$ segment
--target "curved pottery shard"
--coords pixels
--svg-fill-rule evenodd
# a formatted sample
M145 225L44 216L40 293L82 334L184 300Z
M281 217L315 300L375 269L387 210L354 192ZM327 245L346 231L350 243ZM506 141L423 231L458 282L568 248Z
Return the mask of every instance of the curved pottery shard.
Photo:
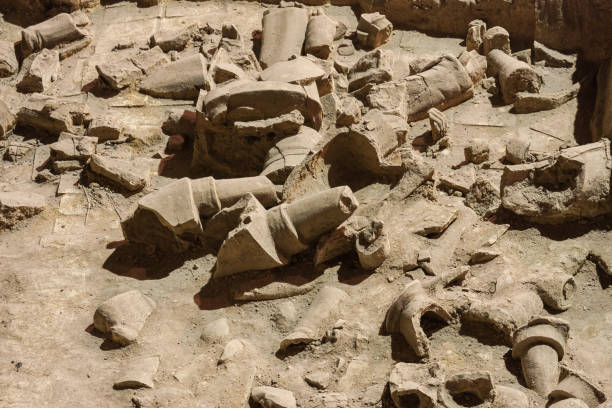
M452 319L447 311L427 294L419 281L413 281L406 286L403 293L399 296L391 306L386 315L385 322L385 326L388 333L401 333L407 342L419 357L428 357L429 351L429 342L427 337L421 326L421 319L427 312L432 312L447 323Z

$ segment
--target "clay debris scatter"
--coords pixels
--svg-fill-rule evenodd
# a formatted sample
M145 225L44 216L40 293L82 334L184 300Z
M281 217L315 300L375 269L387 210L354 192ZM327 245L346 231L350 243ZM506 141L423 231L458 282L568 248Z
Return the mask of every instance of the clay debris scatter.
M605 0L488 1L312 0L302 2L184 1L14 0L0 6L0 407L75 407L456 408L609 407L612 387L612 4Z

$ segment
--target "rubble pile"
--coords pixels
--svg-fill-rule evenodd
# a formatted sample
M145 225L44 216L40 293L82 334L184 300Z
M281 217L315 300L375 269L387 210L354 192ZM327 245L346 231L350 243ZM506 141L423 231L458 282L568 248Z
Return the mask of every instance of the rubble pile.
M83 346L79 324L89 320L87 332L104 339L87 374L78 365L71 369L88 377L101 366L113 372L95 377L111 388L106 398L139 407L177 406L314 408L375 407L604 407L612 385L584 349L610 355L610 328L582 339L593 330L583 319L592 299L608 297L597 323L603 327L609 319L611 266L609 223L612 216L612 60L599 49L571 56L559 42L549 15L555 9L561 22L573 6L553 1L540 14L519 2L474 7L437 1L352 2L206 3L159 1L117 2L41 0L7 8L7 15L26 8L36 22L0 33L0 239L35 230L41 251L84 250L61 260L67 267L94 268L96 277L83 272L65 294L89 293L62 329ZM462 38L434 38L405 28L460 34ZM569 45L592 36L569 25ZM16 289L38 279L6 277ZM35 284L46 295L56 277ZM457 16L448 27L440 27L449 9ZM20 335L13 335L10 345L17 352ZM600 11L612 17L612 9L601 3ZM102 278L103 288L87 285Z

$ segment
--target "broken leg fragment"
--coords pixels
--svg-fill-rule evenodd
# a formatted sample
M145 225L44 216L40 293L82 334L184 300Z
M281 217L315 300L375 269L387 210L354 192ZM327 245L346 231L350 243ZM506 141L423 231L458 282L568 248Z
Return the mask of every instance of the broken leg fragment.
M424 331L421 327L421 320L426 313L433 313L440 319L448 323L451 319L449 313L438 303L426 293L419 281L413 281L406 286L402 294L396 299L387 312L385 319L385 327L388 333L401 333L406 341L410 346L418 357L424 358L429 356L429 341Z
M156 306L154 301L137 290L132 290L115 296L109 299L98 307L94 315L94 327L101 332L105 334L109 340L121 345L127 345L136 341L139 333L144 325L146 320Z
M514 334L514 341L512 351L513 358L520 358L523 375L528 386L545 399L558 382L560 373L559 362L563 357L565 353L569 330L569 324L561 319L546 317L536 317Z
M122 228L126 239L132 242L147 244L166 251L177 252L184 251L188 246L187 238L203 233L200 217L209 217L222 209L236 204L244 195L251 193L264 207L271 207L279 202L273 184L264 176L234 179L215 180L211 177L192 180L185 178L173 182L152 193L148 194L139 200L137 209L132 216L122 222Z
M326 329L325 323L333 324L331 321L338 317L340 306L348 299L348 295L342 290L331 286L324 286L315 297L309 309L296 328L280 342L280 350L286 350L290 345L304 344L308 344L320 339L323 335Z
M231 231L219 251L216 266L215 278L252 270L260 270L274 268L286 265L290 262L291 256L303 251L323 234L336 227L344 221L356 210L358 203L350 188L343 186L310 195L290 203L284 203L266 211L262 210L242 216L240 226Z

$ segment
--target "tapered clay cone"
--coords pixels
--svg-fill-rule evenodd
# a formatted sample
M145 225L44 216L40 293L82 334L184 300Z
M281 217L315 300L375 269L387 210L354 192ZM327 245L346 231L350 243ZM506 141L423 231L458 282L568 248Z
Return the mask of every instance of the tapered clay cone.
M558 352L552 347L546 344L537 344L528 349L524 356L521 359L522 372L528 387L536 392L541 396L546 398L550 392L557 384L560 372L558 360L559 359Z

